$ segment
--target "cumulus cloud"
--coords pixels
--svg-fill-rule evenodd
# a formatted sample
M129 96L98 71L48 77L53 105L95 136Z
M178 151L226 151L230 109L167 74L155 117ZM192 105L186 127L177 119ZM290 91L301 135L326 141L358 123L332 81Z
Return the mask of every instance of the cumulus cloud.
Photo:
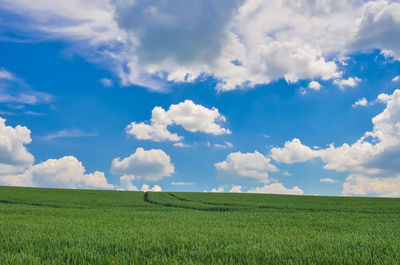
M230 130L221 127L220 123L225 122L225 117L219 113L218 109L215 108L209 109L194 103L190 100L186 100L178 104L171 105L167 111L160 107L155 107L152 112L152 116L149 124L143 122L139 123L133 122L127 126L126 131L129 134L140 140L144 140L163 141L167 140L172 141L181 141L183 137L169 131L167 127L170 125L177 125L181 126L186 130L190 132L200 132L217 135L226 134L231 134Z
M169 82L192 82L206 75L214 77L218 82L217 89L224 91L249 87L283 78L289 82L295 82L300 79L340 79L341 73L336 62L349 53L379 49L386 55L394 56L397 60L400 56L399 43L400 14L400 3L389 1L358 1L346 0L310 1L278 0L264 1L254 0L242 1L238 0L228 1L197 0L189 4L183 0L152 1L106 0L93 1L89 0L58 1L42 0L31 3L21 0L3 0L0 11L25 19L3 23L5 27L10 28L26 38L68 40L74 50L92 61L108 65L121 79L121 83L127 85L134 84L144 86L157 91L165 90ZM8 40L14 40L8 36L3 36Z
M30 131L27 127L18 125L16 127L8 126L6 124L6 120L0 117L0 174L15 173L23 172L24 171L31 166L34 161L33 155L28 152L25 145L31 143Z
M319 91L322 86L320 85L321 84L315 81L311 81L308 86L310 89L314 90Z
M37 187L68 188L99 188L110 189L114 186L109 184L103 173L98 171L91 173L87 173L81 162L72 156L65 156L58 159L49 159L40 163L34 164L34 158L32 154L28 152L25 146L31 142L30 131L28 128L18 125L14 127L5 125L6 120L0 117L0 185L28 186Z
M108 183L103 172L96 171L92 173L87 174L86 171L81 162L72 156L65 156L59 159L49 159L41 163L33 165L25 171L19 174L12 174L0 175L0 183L4 185L23 186L58 188L69 188L74 189L76 188L111 189L115 187L113 185Z
M212 188L211 192L214 193L219 193L224 192L224 188L223 187L220 187L216 188Z
M153 192L161 192L162 190L162 188L160 186L156 185L154 185L151 189L149 185L145 184L143 184L141 188L141 191L146 192L150 191Z
M271 150L271 157L278 162L290 163L303 162L312 158L319 157L325 163L324 168L338 171L339 172L347 172L352 176L359 176L354 178L358 180L352 183L357 183L362 184L361 180L367 180L371 178L379 179L386 183L391 178L398 178L400 169L400 94L400 90L395 90L388 100L386 108L379 114L372 119L373 130L367 132L358 140L352 144L345 143L342 146L336 147L332 144L326 149L313 150L303 144L297 139L287 142L283 148L275 148ZM377 190L371 190L363 188L363 190L368 191L376 195L378 194ZM346 194L355 189L353 184L351 189L346 188ZM385 196L388 194L381 190L379 194ZM392 187L393 184L382 187ZM366 181L365 183L376 183L374 182Z
M227 156L226 160L218 163L214 164L218 172L218 179L222 180L235 181L239 180L243 181L256 182L262 182L266 183L269 182L269 172L276 172L280 171L271 163L271 159L266 157L259 152L255 151L254 153L243 153L239 152L231 153Z
M302 195L304 194L303 190L296 186L291 189L285 187L283 184L279 183L274 183L270 184L267 184L261 187L257 187L253 189L248 190L248 193L260 193L279 194L298 195Z
M143 179L149 181L158 181L162 179L171 175L174 171L174 167L171 163L170 158L163 150L159 149L144 150L143 148L137 148L134 154L122 159L120 158L115 158L112 162L111 168L110 170L112 174L134 176L138 179Z
M228 191L231 193L241 193L242 191L242 186L238 185L233 185L231 189Z
M304 162L313 158L318 157L318 153L314 150L302 144L300 140L295 137L292 141L288 141L285 143L283 148L276 147L272 148L270 156L277 162L290 164L300 162Z
M135 176L131 175L124 175L120 177L119 184L119 189L133 191L137 191L138 189L137 187L132 184L132 182L135 178Z
M396 82L400 80L400 75L396 76L392 79L392 82Z
M375 178L359 175L351 175L346 178L346 180L343 184L343 188L342 195L351 195L362 196L369 195L385 197L400 197L400 177L379 178Z
M86 171L81 162L72 156L65 156L59 159L50 159L35 165L27 172L24 174L30 174L35 185L41 187L71 188L101 188L110 189L115 186L108 184L103 172L96 171L93 173L85 174Z
M386 93L381 93L381 95L380 93L375 101L378 102L382 103L387 104L391 98L391 95L385 94Z
M398 44L400 43L400 4L396 1L369 1L363 5L361 18L357 24L356 33L353 45L359 49L380 49L385 53L397 59L400 59L400 49Z
M357 77L350 77L347 79L338 79L334 80L334 84L338 85L341 89L344 89L346 87L353 87L357 86L360 81L362 80Z
M137 139L142 140L165 141L165 140L174 141L179 141L184 138L168 131L167 126L173 124L173 121L167 117L165 110L160 107L155 107L152 112L152 117L149 125L143 122L139 123L133 122L126 127L126 133L133 136Z
M369 103L366 98L362 98L358 100L352 105L353 108L360 107L358 106L363 107L368 106Z

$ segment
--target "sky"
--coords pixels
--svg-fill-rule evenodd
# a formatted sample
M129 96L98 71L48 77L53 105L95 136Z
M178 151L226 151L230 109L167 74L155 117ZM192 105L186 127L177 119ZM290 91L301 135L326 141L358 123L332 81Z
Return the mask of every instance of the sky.
M306 195L400 197L400 1L322 0L223 0L219 1L203 0L186 1L178 0L145 1L141 0L36 0L0 0L0 185L61 188L169 191L268 193Z

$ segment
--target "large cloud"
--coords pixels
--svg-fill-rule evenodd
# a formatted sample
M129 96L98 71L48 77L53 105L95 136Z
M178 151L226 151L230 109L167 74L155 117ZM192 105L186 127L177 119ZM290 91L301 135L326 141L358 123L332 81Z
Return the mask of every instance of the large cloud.
M113 185L107 183L104 173L97 171L93 173L87 174L81 162L72 156L66 156L59 159L52 159L33 165L34 159L33 155L28 152L25 145L31 143L30 132L28 128L20 126L13 127L5 125L5 120L0 117L0 185L30 186L37 187L70 188L113 188Z
M237 180L255 182L262 182L266 183L269 182L269 172L277 172L278 170L274 165L270 163L271 159L266 157L259 152L255 151L254 153L240 153L242 152L231 153L227 156L226 160L218 163L215 163L215 167L218 172L218 178L222 180L237 181Z
M343 188L342 195L356 195L360 196L371 195L389 197L400 197L400 177L378 178L374 178L358 175L351 175L346 178L346 180L343 184Z
M16 26L16 29L25 33L25 37L38 38L56 38L67 39L73 41L78 41L82 44L97 46L114 43L123 37L123 33L119 28L113 16L112 6L108 0L72 0L68 1L38 0L34 2L27 2L23 0L3 0L1 7L2 10L17 15L15 19L10 19L9 23L1 22L7 26ZM19 23L27 23L25 24L17 24L18 20L23 21ZM20 28L20 26L25 26L25 28Z
M96 171L93 173L85 174L85 169L81 162L72 156L65 156L59 159L51 159L33 166L26 174L31 174L32 179L35 186L44 187L76 188L104 188L108 189L113 188L114 185L108 184L103 172Z
M174 167L171 163L170 158L163 150L157 149L145 150L142 148L137 148L135 153L123 159L119 158L115 158L112 162L110 173L123 175L120 180L126 182L128 176L133 176L138 179L143 179L149 181L157 181L169 176L174 172ZM133 178L131 177L131 181Z
M129 134L134 136L140 140L145 140L162 141L166 140L173 141L179 141L183 139L182 137L170 132L167 128L168 126L173 124L181 126L186 130L190 132L200 132L217 135L224 134L230 134L230 130L221 127L219 123L225 122L225 117L219 113L218 109L215 108L209 109L201 105L196 104L190 100L186 100L178 104L171 105L167 111L160 107L155 107L152 112L151 120L149 124L143 122L139 123L133 122L127 126L126 131Z
M30 130L23 126L17 125L16 127L6 126L6 120L0 117L0 174L15 173L22 172L32 165L34 159L33 155L28 152L25 145L31 143Z
M108 183L103 172L96 171L93 173L87 174L85 169L81 162L72 156L65 156L59 159L49 159L41 163L35 164L20 174L10 174L0 175L0 182L2 185L23 186L39 187L62 188L69 188L73 189L78 188L90 188L111 189L115 187Z
M217 88L223 91L263 84L283 77L290 82L295 82L300 79L334 79L341 78L341 69L335 60L346 54L363 50L381 49L385 54L392 54L395 58L399 58L400 3L392 1L324 0L274 0L268 1L252 0L242 1L238 0L228 1L195 0L188 3L183 0L148 1L112 0L87 0L59 1L41 0L31 3L21 0L4 0L0 9L4 12L24 17L24 19L15 19L4 25L9 30L16 30L20 35L38 38L54 38L70 40L74 49L95 62L108 63L114 72L120 76L123 84L135 84L145 86L155 90L163 90L168 82L191 82L204 75L211 75L219 81Z
M355 194L359 194L354 187L355 183L363 186L362 190L367 194L378 195L394 194L385 192L384 187L391 189L400 176L400 90L395 90L392 95L385 95L385 100L379 100L388 104L383 112L372 118L373 130L364 134L359 140L352 144L344 144L336 148L332 143L327 149L314 150L304 145L297 139L287 142L283 148L273 148L271 151L271 156L276 162L290 163L302 162L319 156L325 164L323 168L334 170L341 172L349 172L352 177L348 178L344 186L344 194L350 194L353 190ZM373 185L378 186L379 183L379 188L369 189L365 188L366 185Z
M358 23L356 37L353 45L358 48L372 49L377 48L392 55L399 60L400 58L400 4L396 1L372 1L363 5L363 12L360 23Z

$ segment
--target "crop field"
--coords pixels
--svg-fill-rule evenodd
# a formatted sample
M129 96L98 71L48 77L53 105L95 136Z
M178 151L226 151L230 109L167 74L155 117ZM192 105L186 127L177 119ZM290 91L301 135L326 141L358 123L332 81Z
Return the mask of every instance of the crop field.
M247 194L177 193L148 193L145 201L143 192L46 189L32 188L0 187L0 264L199 264L400 264L400 199L298 196Z

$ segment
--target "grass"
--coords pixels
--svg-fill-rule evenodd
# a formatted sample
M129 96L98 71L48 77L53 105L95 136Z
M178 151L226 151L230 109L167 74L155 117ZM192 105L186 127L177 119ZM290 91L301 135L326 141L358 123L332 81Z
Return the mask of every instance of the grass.
M325 197L246 194L171 193L147 193L145 202L144 192L42 189L30 188L0 187L0 264L208 264L400 264L400 199Z

